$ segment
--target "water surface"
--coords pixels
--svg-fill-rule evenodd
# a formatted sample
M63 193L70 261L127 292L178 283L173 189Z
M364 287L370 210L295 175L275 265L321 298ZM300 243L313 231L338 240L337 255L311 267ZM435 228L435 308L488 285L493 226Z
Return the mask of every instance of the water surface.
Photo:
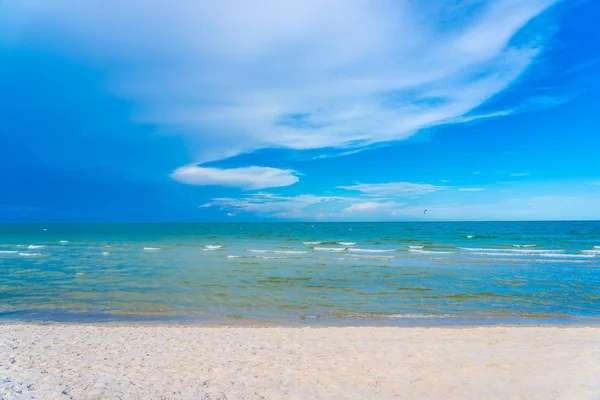
M600 222L507 222L449 223L311 223L225 224L0 224L0 318L21 320L118 321L152 320L186 322L243 320L270 323L339 323L394 324L422 322L432 323L459 323L463 321L540 321L593 322L600 319Z

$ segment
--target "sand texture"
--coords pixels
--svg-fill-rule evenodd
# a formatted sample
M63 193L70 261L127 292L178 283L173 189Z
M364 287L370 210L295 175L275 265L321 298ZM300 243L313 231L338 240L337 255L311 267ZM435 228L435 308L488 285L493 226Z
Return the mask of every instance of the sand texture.
M22 325L0 324L0 399L314 399L393 399L600 399L600 327L525 327L417 328L353 327L343 328L244 328L153 326L45 325Z

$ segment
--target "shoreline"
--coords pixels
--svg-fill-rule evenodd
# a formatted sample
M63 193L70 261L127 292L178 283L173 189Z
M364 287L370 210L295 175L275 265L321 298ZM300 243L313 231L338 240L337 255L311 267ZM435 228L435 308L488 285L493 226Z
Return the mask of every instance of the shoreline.
M280 327L139 325L123 326L100 324L0 324L0 398L11 399L34 398L62 399L97 398L227 399L336 398L462 399L469 398L509 399L600 399L600 326L530 326L358 327Z
M442 327L463 327L526 326L581 326L600 327L600 317L540 316L465 316L455 315L433 316L406 315L396 316L379 316L367 315L363 317L354 316L342 317L286 318L275 318L271 319L240 316L184 316L180 315L166 316L136 315L102 314L80 314L56 313L39 314L32 314L13 317L0 315L0 325L6 324L69 325L144 326L236 327L260 328L265 327L299 328L306 327L408 327Z

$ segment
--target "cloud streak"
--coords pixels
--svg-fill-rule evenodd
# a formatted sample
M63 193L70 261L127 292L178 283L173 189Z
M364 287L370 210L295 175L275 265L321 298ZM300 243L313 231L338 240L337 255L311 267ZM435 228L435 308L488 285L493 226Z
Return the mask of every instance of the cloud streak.
M433 193L448 188L444 186L437 186L429 184L424 184L405 182L388 182L390 183L372 184L358 184L350 186L340 186L339 188L351 191L357 191L370 196L399 197L403 197L418 196Z
M179 168L173 172L172 178L183 183L194 185L214 185L236 187L248 190L253 190L276 187L288 186L297 182L298 178L295 174L295 170L286 170L268 167L260 167L256 166L239 168L222 169L218 168L209 168L192 165Z
M0 6L0 40L15 46L36 46L57 51L107 68L111 91L137 104L136 121L154 124L185 137L194 161L199 164L265 148L313 149L322 148L356 149L380 143L406 139L422 128L472 119L464 116L513 83L542 50L538 32L516 35L529 21L555 3L551 0L503 0L468 2L371 2L359 0L309 1L265 1L258 3L236 0L213 2L175 0L169 3L145 0L89 2L83 8L77 0L5 0ZM220 172L183 168L172 177L187 182L236 181ZM243 183L243 179L233 186L268 187ZM291 182L289 173L282 182Z

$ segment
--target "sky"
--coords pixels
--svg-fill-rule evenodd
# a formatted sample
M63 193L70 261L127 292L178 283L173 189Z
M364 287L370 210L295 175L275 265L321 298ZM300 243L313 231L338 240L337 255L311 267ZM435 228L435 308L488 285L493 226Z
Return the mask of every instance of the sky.
M438 0L434 1L390 0L267 0L249 1L139 0L1 0L0 5L0 222L147 222L554 220L600 220L600 28L600 3L592 0Z

